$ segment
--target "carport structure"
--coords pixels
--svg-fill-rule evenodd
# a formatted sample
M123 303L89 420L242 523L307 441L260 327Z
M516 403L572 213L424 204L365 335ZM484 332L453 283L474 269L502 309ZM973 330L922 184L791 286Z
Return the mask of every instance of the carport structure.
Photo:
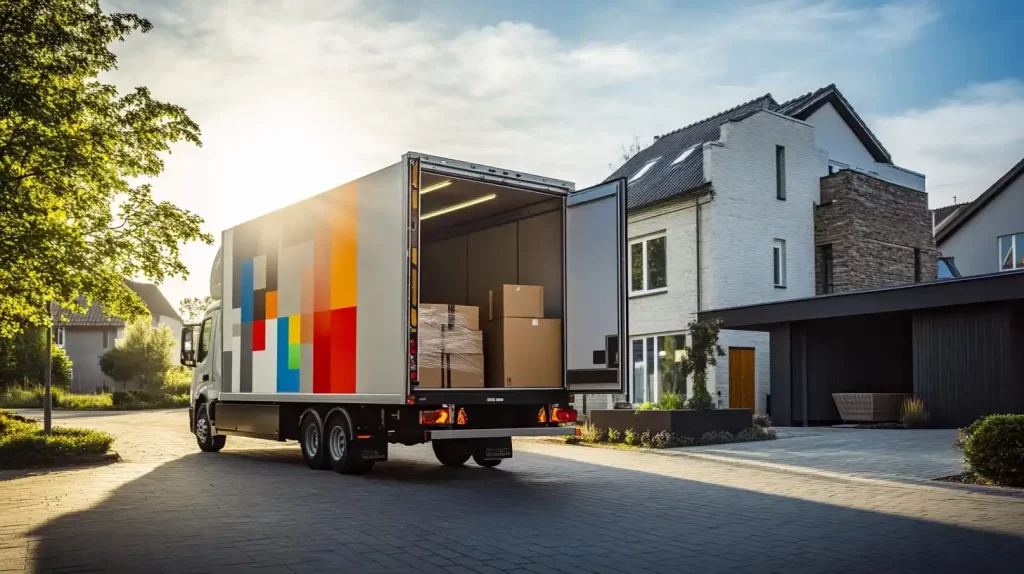
M701 312L699 319L720 318L724 329L770 332L770 413L776 425L831 424L840 420L831 393L911 393L922 399L934 425L942 427L964 426L981 416L993 413L1024 413L1024 272L1017 271L896 287L843 293L802 299Z

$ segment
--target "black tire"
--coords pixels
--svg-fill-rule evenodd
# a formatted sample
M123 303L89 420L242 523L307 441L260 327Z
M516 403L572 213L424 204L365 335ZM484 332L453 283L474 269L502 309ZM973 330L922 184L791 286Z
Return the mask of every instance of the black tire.
M335 471L342 474L354 474L365 472L352 447L352 437L348 427L347 417L339 413L330 417L325 426L323 436L325 440L325 456L328 460L330 467Z
M478 465L486 468L495 467L501 464L502 459L485 459L480 453L474 453L473 458L474 462Z
M195 426L193 430L196 437L199 448L204 452L218 452L226 445L226 437L222 435L212 436L212 426L208 415L206 402L199 405L195 420Z
M311 470L326 470L331 468L330 462L325 454L326 448L323 431L318 417L310 413L303 418L299 430L299 441L303 459Z
M470 445L459 442L447 440L441 441L431 441L434 453L438 461L445 466L452 467L461 467L468 461L472 454Z

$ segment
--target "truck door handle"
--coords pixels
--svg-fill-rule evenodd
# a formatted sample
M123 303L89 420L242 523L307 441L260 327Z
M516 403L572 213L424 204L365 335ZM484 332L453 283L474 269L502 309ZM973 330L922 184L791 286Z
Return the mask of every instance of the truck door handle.
M208 374L204 374L203 376L202 374L202 381L205 382L209 381L209 376Z

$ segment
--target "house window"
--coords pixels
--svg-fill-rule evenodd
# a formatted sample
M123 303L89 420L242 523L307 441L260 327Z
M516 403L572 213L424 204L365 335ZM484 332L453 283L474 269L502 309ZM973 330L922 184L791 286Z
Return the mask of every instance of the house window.
M1002 271L1024 268L1024 233L1017 234L998 237L999 261L999 269Z
M821 266L820 272L821 276L819 282L820 289L819 294L830 294L834 292L834 260L832 244L820 246Z
M954 258L950 257L946 258L939 258L937 262L937 279L948 279L957 278L961 276L955 265Z
M786 288L786 249L785 240L777 239L774 241L773 256L773 279L775 287L782 288Z
M60 347L64 347L65 343L65 327L58 327L54 329L54 344Z
M201 326L200 343L196 359L196 363L200 363L205 359L209 352L212 332L212 318L206 318Z
M777 199L782 200L786 200L786 187L785 154L785 148L782 146L776 146L776 185Z
M109 346L109 331L104 330L103 332L102 330L102 348L106 350Z
M663 234L634 241L630 245L631 259L631 294L642 294L661 291L667 288L666 263L666 238Z
M636 337L631 342L632 388L632 401L637 404L657 401L666 393L674 393L684 397L687 393L686 387L687 383L682 369L686 351L685 347L686 339L685 334L670 334L656 336Z
M629 180L630 183L634 182L638 180L650 170L657 162L660 158L660 157L646 163L641 169L637 171L635 175Z

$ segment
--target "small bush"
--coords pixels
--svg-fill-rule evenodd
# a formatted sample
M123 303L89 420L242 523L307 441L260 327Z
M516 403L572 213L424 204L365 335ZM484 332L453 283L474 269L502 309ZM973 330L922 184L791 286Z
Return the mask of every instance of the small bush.
M652 436L649 430L640 435L640 446L647 448L652 448Z
M770 417L766 414L755 414L752 421L754 426L763 428L767 428L771 427L771 421Z
M603 430L589 423L581 429L581 438L583 442L590 443L597 443L602 442L604 435Z
M41 396L31 389L18 386L17 385L0 392L0 407L5 408L38 408L42 406L41 400Z
M685 397L674 393L664 393L659 399L658 404L658 410L680 410L687 409Z
M582 442L581 437L575 434L565 435L564 440L565 444L573 445L577 445Z
M711 431L703 434L700 438L695 441L698 446L730 443L735 441L735 437L732 433L725 431Z
M902 402L901 409L901 414L900 421L907 429L918 428L927 428L928 424L928 416L921 399L914 397L909 397Z
M152 404L160 402L163 398L162 394L156 391L145 389L136 389L127 392L137 401L141 403Z
M961 433L961 441L966 461L977 475L995 484L1005 486L1024 486L1024 415L989 415L975 422Z
M185 394L189 394L191 390L192 371L184 367L174 367L165 374L163 385L161 388L162 393L169 396L173 396Z
M624 443L631 446L638 446L640 443L640 435L633 429L626 429L624 436Z
M111 435L94 430L60 427L53 428L50 435L43 434L40 424L0 411L0 467L15 468L54 464L91 458L106 453L114 440Z
M608 429L607 434L607 438L608 442L613 443L618 443L622 441L622 434L619 430L615 429Z
M126 391L117 390L112 393L112 405L115 407L124 407L133 405L138 402L133 395Z
M190 396L189 392L184 394L174 395L166 397L159 403L161 407L168 408L175 408L188 407L190 403Z
M82 395L76 394L64 394L60 400L60 408L67 409L108 409L113 407L111 394Z
M657 410L657 404L649 401L643 403L635 408L635 411L639 412L644 411L650 411Z

